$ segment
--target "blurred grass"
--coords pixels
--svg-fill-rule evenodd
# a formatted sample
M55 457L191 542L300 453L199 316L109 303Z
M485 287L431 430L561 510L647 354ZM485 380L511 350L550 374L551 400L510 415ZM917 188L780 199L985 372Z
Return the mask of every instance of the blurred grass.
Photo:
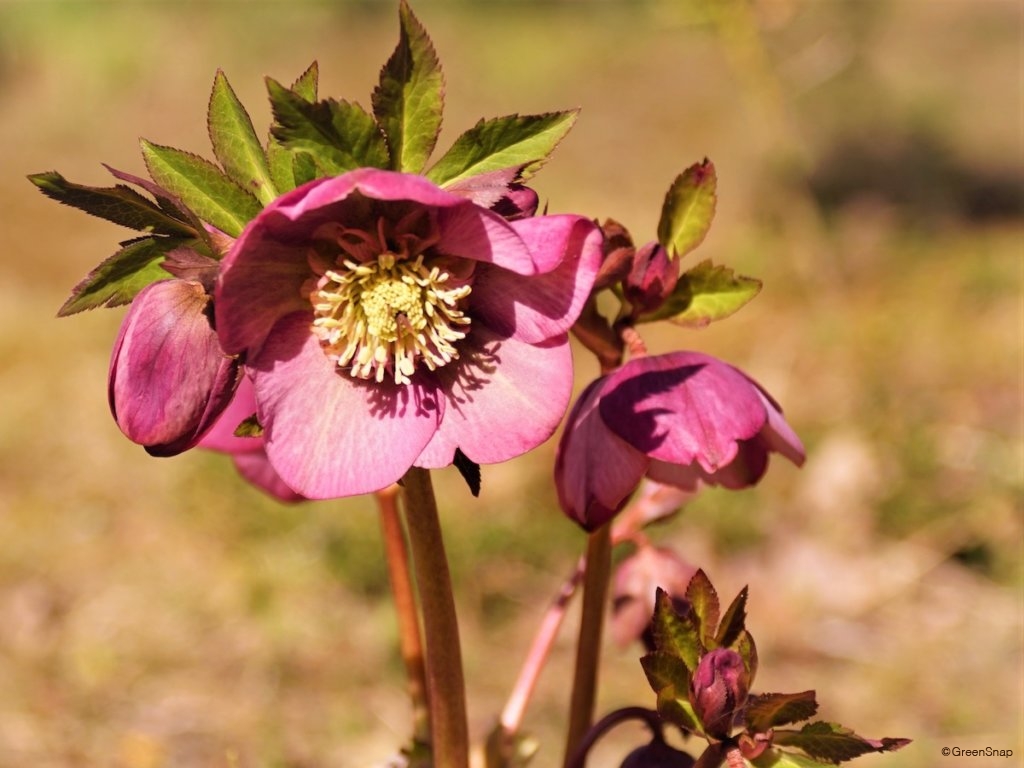
M761 487L744 494L708 493L657 535L707 570L724 594L751 583L751 627L760 645L763 689L818 688L824 715L872 736L911 736L915 746L873 762L899 768L940 766L940 746L991 746L1022 753L1021 179L1020 5L1013 2L633 2L481 3L420 0L414 7L433 37L446 70L448 102L442 147L481 116L582 106L580 123L536 182L551 209L617 217L642 241L653 234L663 193L677 171L706 155L718 165L721 198L715 227L699 254L765 279L763 295L734 319L699 333L651 329L653 349L702 348L740 365L775 393L809 447L809 463L799 472L779 462ZM123 440L103 402L107 357L122 310L53 319L69 288L127 234L45 200L23 178L52 168L81 183L107 183L100 161L139 174L138 136L208 154L203 125L207 96L216 68L223 67L258 126L268 122L261 77L289 79L319 59L323 93L364 102L396 38L394 3L9 2L0 4L0 248L0 385L4 391L0 443L0 766L361 766L380 763L408 735L407 713L374 511L365 498L289 508L274 504L239 483L222 457L198 453L161 462ZM450 472L441 472L442 505L464 629L474 734L483 734L501 705L540 613L582 547L582 537L557 512L549 479L551 444L516 462L485 469L483 496L474 501ZM526 721L545 744L537 765L556 764L568 693L573 628L567 627ZM604 707L651 702L633 650L609 649L600 700ZM603 747L596 765L615 765L629 741L618 737ZM595 367L579 355L581 385Z

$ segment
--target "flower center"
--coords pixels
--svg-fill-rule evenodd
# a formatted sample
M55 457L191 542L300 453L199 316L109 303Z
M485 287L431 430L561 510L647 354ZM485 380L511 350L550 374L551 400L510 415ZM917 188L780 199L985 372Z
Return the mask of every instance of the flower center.
M467 335L470 319L460 310L460 304L471 291L469 284L451 285L452 275L436 266L426 267L422 254L414 259L401 259L386 251L374 261L361 263L346 259L335 269L326 269L309 297L314 309L313 333L318 337L326 354L354 377L382 382L390 371L396 384L408 384L419 362L432 371L458 358L456 343Z

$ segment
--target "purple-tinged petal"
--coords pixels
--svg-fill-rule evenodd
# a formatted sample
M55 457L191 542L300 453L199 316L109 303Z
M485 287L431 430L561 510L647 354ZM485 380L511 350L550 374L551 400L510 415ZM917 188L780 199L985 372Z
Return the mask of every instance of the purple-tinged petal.
M652 458L685 465L697 461L706 472L712 473L733 461L739 449L738 442L755 437L767 421L765 408L757 390L741 372L710 356L691 352L678 352L665 355L635 358L610 376L600 408L602 418L615 433Z
M510 338L503 339L484 327L475 327L462 348L464 352L459 361L436 372L434 376L446 401L443 418L437 432L417 461L417 465L430 468L450 465L457 447L475 463L487 464L505 461L527 452L549 438L563 417L571 395L572 377L572 358L567 336L563 335L543 345L532 345Z
M779 453L784 456L798 467L802 466L806 457L805 450L802 442L785 420L780 406L757 383L753 381L764 404L768 417L767 423L760 433L759 438L769 450Z
M310 315L297 312L281 320L254 357L247 361L247 369L253 379L268 458L287 485L307 498L331 498L375 491L397 481L412 465L436 430L445 405L431 387L417 384L402 387L386 382L377 384L351 378L324 355L316 338L310 332Z
M508 221L512 221L535 216L539 203L539 197L536 191L526 185L515 183L509 186L508 193L490 208Z
M311 274L307 256L310 245L278 240L261 213L243 232L232 250L222 261L216 292L215 308L217 328L223 347L235 355L262 343L275 323L285 315L310 308L309 301L302 296L301 289Z
M578 398L570 414L557 451L554 476L560 504L564 513L588 531L595 530L615 516L640 482L649 464L649 458L608 429L599 412L600 398L608 379L598 379L590 384Z
M377 169L359 169L339 176L312 183L295 191L306 190L305 195L293 199L287 195L267 208L261 216L275 208L294 222L302 221L302 230L309 231L330 220L333 213L333 204L343 200L357 191L362 198L380 201L410 201L424 207L437 209L441 239L436 246L441 253L492 263L520 274L531 275L538 271L528 249L507 222L499 215L477 205L461 196L442 189L421 176ZM365 221L353 221L354 226L365 225ZM315 223L308 221L310 213L314 216Z
M591 221L578 216L561 215L531 218L512 223L529 246L544 274L533 277L524 285L520 276L498 269L482 269L478 271L471 297L472 312L498 333L529 342L538 342L568 331L579 316L590 293L602 258L601 250L602 238L600 231Z
M522 164L502 169L477 174L446 185L444 190L469 200L476 204L485 208L490 208L509 194L509 187L522 171Z
M659 587L673 597L683 597L691 580L697 569L671 549L645 545L617 565L613 584L613 610L609 625L613 640L621 649L637 639L649 640L649 630L655 609L656 592Z
M114 418L125 435L154 455L164 456L177 454L193 446L229 403L238 379L239 364L222 351L208 316L209 297L200 284L179 280L167 280L153 283L138 294L122 324L110 363L108 396Z
M264 449L260 448L254 451L236 453L232 455L233 462L240 475L246 480L278 500L286 502L294 502L301 501L306 498L295 491L286 484L271 464Z
M234 434L240 424L256 414L257 409L253 385L249 376L243 375L240 379L233 398L212 426L198 443L199 447L224 453L235 454L263 450L263 440L259 437L239 437Z

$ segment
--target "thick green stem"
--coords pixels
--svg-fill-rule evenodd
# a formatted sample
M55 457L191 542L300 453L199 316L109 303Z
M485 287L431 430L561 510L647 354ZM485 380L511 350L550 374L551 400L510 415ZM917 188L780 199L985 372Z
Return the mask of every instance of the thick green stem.
M429 706L418 607L409 567L409 555L404 531L397 503L398 487L392 486L376 493L380 516L390 583L397 617L400 649L405 667L413 719L413 738L416 743L429 743L430 725Z
M572 693L564 763L567 767L593 723L598 677L598 671L611 562L611 525L606 524L589 535L583 586L583 602Z
M428 470L413 467L403 477L407 523L416 579L422 607L425 641L427 683L431 717L431 746L435 765L439 768L469 768L468 730L463 670L458 629L451 581L431 479Z

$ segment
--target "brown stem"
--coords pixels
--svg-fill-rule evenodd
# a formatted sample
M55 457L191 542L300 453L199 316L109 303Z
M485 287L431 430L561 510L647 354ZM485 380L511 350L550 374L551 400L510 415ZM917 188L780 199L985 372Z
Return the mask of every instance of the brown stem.
M423 615L425 641L427 685L431 718L431 746L435 765L439 768L468 768L469 760L468 733L464 680L457 620L448 564L445 552L438 513L429 471L414 467L409 469L403 479L405 494L407 523L417 585L419 589Z
M564 764L568 766L593 722L598 676L599 661L611 563L611 524L606 524L589 535L584 578L583 603L571 701Z
M398 486L393 485L376 493L380 516L390 583L397 616L401 653L406 671L407 685L412 708L413 722L413 740L418 743L428 743L430 736L430 720L428 696L418 609L408 561L409 556L404 531L397 504Z

